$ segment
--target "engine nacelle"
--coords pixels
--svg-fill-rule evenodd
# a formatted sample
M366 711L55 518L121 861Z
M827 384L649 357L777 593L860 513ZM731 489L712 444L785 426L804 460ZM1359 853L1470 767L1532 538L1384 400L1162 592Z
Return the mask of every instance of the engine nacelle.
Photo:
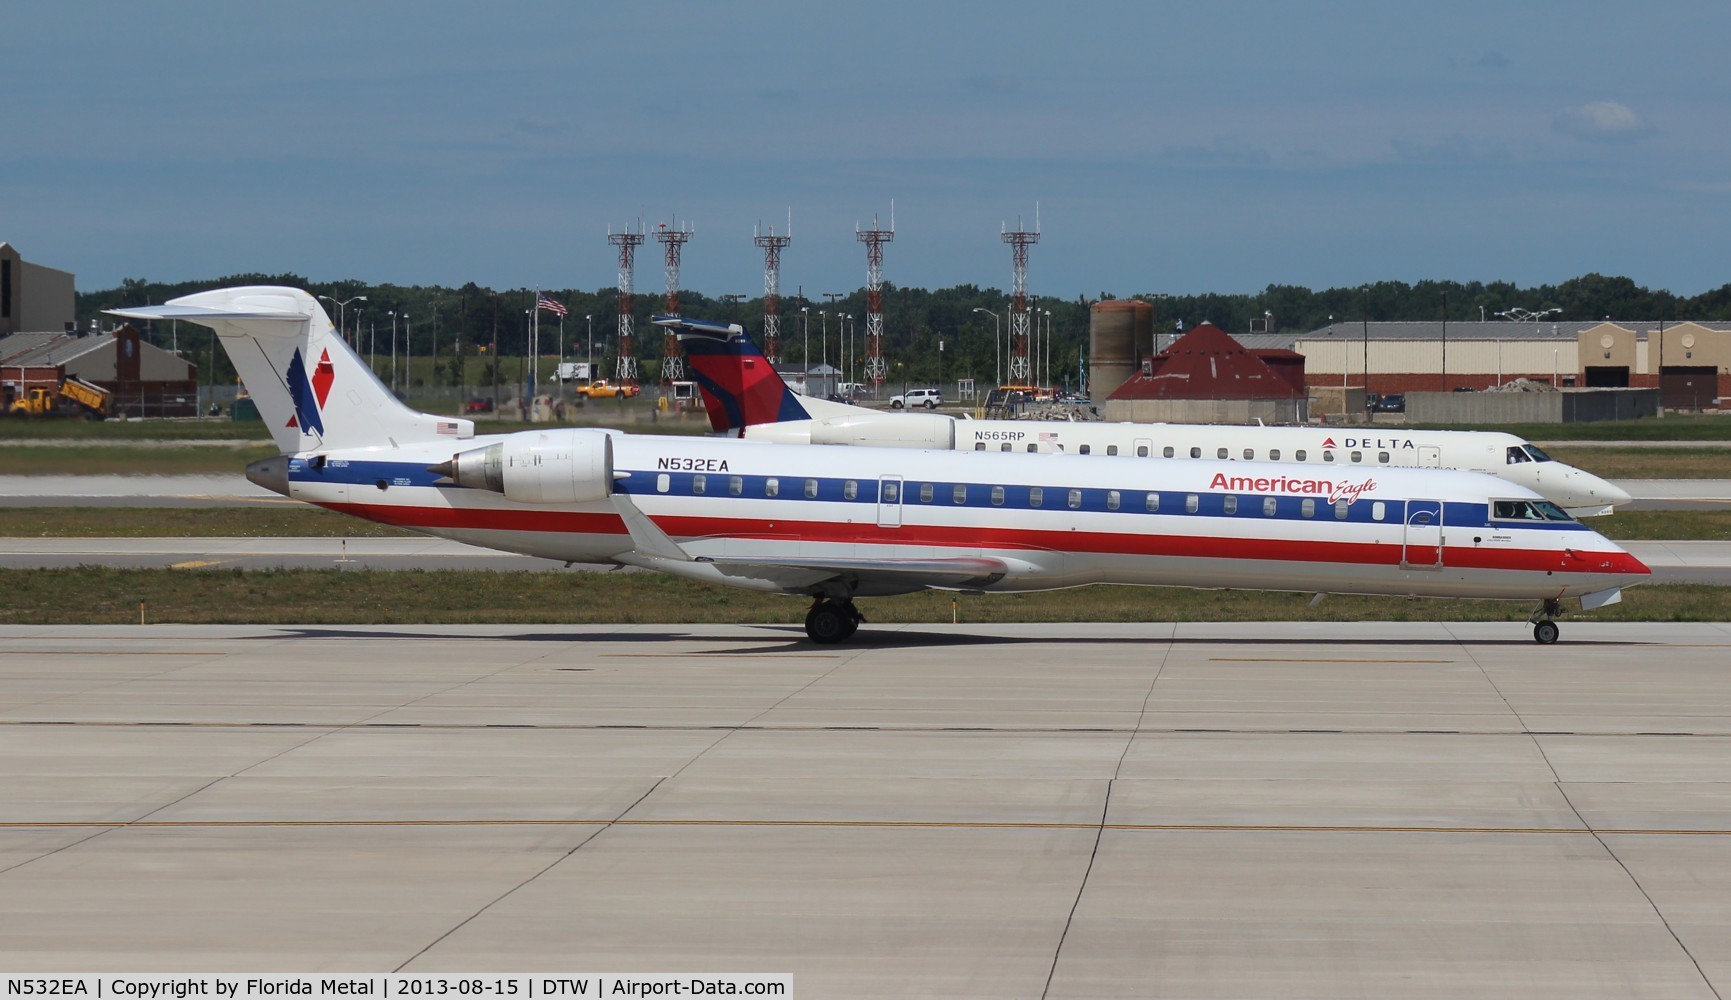
M861 414L813 420L809 437L813 444L854 445L952 450L955 442L955 418L946 415L923 413L892 413L869 411Z
M610 436L600 430L568 429L517 432L497 443L455 455L451 460L429 470L448 477L459 485L500 493L513 502L567 504L606 500L613 492L613 456Z

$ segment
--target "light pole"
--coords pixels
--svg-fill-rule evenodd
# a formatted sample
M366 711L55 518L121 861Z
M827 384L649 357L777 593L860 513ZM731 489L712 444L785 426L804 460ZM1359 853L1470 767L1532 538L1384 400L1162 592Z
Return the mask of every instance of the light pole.
M588 332L588 341L587 358L589 366L589 370L590 380L593 381L594 364L593 359L593 337L592 314L586 314L585 319Z
M852 353L852 340L849 321L852 317L848 314L839 314L838 319L838 341L841 347L842 373L842 380L846 382L851 381Z
M827 367L827 320L828 310L820 310L820 354L822 359L821 363Z
M1002 350L1000 342L1000 319L998 313L981 307L974 307L972 311L976 313L984 313L994 316L994 346L997 376L997 385L1001 386L1003 381L1002 376Z
M394 394L395 388L395 358L396 336L396 324L397 312L393 310L387 312L391 319L391 353L392 379L391 389Z
M403 366L404 380L413 383L410 374L410 361L412 357L412 341L410 337L410 315L404 312L403 316L404 326L404 361ZM393 393L398 390L395 368L393 365Z
M809 376L809 306L802 306L800 310L802 317L802 364L805 370L805 374Z
M356 296L340 301L331 296L320 294L317 298L332 302L339 310L338 332L339 336L343 336L345 307L349 302L359 301L363 302L367 301L367 296Z

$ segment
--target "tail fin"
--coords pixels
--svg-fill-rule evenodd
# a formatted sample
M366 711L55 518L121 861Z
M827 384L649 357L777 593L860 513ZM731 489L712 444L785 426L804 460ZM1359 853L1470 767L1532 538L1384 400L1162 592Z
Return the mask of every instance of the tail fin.
M175 299L164 305L107 311L112 315L133 319L187 321L213 328L283 453L370 447L391 447L445 437L472 438L473 421L419 413L403 405L344 343L315 299L303 289L269 286L249 286L211 290Z
M654 317L653 323L676 332L686 353L692 375L703 398L714 431L734 431L750 425L811 419L809 413L740 326L674 317Z

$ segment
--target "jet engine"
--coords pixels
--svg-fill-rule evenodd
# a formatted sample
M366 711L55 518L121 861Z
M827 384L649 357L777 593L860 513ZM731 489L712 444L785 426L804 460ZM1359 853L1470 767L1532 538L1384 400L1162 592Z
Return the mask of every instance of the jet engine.
M499 492L511 501L526 503L583 503L604 500L613 493L613 459L611 439L605 432L583 429L515 432L500 442L456 454L450 461L430 467L429 471L448 477L460 486Z
M866 411L860 414L812 420L810 441L814 444L853 445L953 450L955 438L955 419L947 415Z

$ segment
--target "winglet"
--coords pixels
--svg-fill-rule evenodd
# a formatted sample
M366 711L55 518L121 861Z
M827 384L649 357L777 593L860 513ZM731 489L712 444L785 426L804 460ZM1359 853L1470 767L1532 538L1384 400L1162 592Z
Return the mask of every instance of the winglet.
M634 503L627 492L614 492L609 500L623 521L630 535L634 553L660 560L679 562L692 562L692 557L669 536L651 521Z

